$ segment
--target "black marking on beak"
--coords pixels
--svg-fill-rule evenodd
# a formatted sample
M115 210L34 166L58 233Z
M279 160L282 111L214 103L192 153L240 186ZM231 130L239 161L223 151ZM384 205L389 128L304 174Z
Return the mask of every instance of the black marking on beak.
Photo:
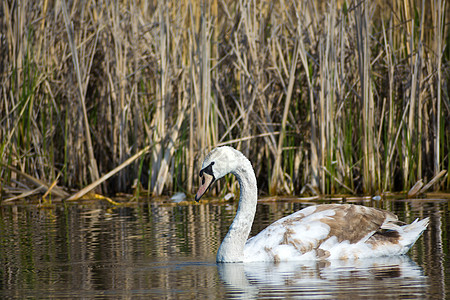
M200 199L206 192L214 182L215 181L215 177L213 174L212 165L213 167L214 163L213 161L212 163L200 171L199 175L201 178L201 185L194 199L198 202Z
M212 167L214 164L214 162L211 162L209 165L200 171L199 176L202 177L204 172L205 173L208 174L214 177Z

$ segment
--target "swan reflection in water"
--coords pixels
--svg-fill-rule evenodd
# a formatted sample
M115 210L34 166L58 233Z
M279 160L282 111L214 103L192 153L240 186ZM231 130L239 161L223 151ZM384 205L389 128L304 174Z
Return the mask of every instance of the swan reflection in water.
M247 299L265 297L303 297L310 299L316 297L325 298L386 297L396 297L403 296L417 298L426 297L426 277L423 273L422 269L407 256L382 257L350 261L338 260L287 262L217 263L220 278L225 284L228 296L240 299Z

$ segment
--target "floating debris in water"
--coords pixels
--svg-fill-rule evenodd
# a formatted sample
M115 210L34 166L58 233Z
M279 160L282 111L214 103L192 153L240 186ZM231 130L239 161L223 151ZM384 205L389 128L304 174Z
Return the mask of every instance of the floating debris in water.
M186 198L186 197L185 193L181 192L177 192L177 193L173 195L170 199L175 203L180 203L180 202L185 200Z
M229 193L224 196L224 200L227 201L233 198L235 198L235 197L234 193Z

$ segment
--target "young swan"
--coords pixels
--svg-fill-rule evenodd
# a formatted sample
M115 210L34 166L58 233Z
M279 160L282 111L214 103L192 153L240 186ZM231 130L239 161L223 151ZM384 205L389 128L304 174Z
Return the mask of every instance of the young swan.
M429 222L429 217L420 221L416 220L411 224L400 226L397 216L390 212L384 210L349 204L329 204L310 206L283 218L270 225L254 237L247 239L255 216L257 201L257 181L250 161L240 152L230 147L225 146L213 149L205 158L200 172L201 184L195 198L197 202L213 183L229 173L235 174L240 186L240 198L237 212L227 234L219 247L216 260L222 262L278 261L324 259L355 259L382 256L401 255L406 253L426 228Z

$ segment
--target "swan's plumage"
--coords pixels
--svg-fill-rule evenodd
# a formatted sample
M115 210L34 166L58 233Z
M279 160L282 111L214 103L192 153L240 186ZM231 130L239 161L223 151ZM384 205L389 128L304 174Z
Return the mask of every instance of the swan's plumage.
M316 259L353 259L379 256L398 255L405 254L414 243L428 224L428 219L403 226L399 226L397 217L393 214L384 210L349 204L323 204L325 205L310 206L277 221L269 226L257 235L249 239L245 245L243 261L278 261Z
M257 185L252 165L242 153L230 147L219 147L210 152L205 159L200 174L202 183L196 196L196 201L203 195L214 181L229 173L235 174L240 184L240 198L239 207L234 220L218 251L217 262L262 261L277 261L323 259L354 259L381 256L400 255L406 253L427 227L429 219L417 220L408 225L400 225L397 216L390 212L379 209L349 204L329 204L310 206L281 219L272 224L255 236L247 240L256 211L257 197Z

